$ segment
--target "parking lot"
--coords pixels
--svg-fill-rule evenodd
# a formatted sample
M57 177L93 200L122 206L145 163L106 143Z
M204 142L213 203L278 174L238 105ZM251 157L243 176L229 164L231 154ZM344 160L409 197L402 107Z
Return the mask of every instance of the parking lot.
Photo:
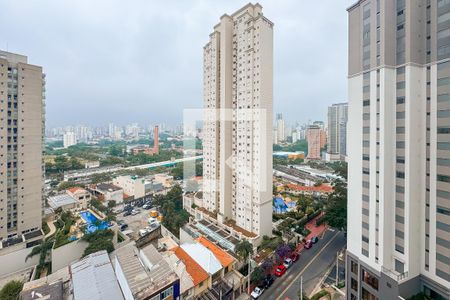
M132 231L132 233L128 234L132 239L137 239L140 237L139 234L139 230L142 229L146 228L148 225L148 220L150 217L150 211L155 210L154 208L150 209L144 209L141 207L139 208L135 207L134 209L139 211L139 213L135 215L130 215L126 216L125 217L123 212L118 214L116 218L118 222L122 221L128 225L128 229L127 227L123 232Z

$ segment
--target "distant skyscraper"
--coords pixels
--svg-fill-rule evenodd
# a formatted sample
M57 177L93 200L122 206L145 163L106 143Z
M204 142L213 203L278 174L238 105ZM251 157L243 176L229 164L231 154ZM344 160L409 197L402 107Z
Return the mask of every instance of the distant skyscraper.
M219 223L232 222L237 226L260 237L264 235L271 236L272 194L272 93L273 70L273 23L263 16L260 4L248 4L230 16L225 14L210 36L210 41L204 48L204 108L206 109L203 126L203 207L212 212L216 212ZM247 120L243 114L250 114L252 120Z
M307 159L315 160L320 159L321 159L321 152L320 154L321 146L321 136L323 131L322 130L319 126L315 125L310 125L307 130L306 133L306 137L308 144L308 152Z
M68 148L69 147L77 144L77 140L76 136L74 132L66 132L63 136L63 144L64 148Z
M0 92L1 110L0 133L1 139L0 146L0 241L10 237L20 237L24 234L41 229L43 208L42 194L43 182L43 164L44 112L45 77L41 67L28 64L26 56L0 51Z
M334 104L328 108L328 127L327 152L332 159L343 159L346 155L346 143L347 131L348 109L348 103L340 103L338 104Z
M285 123L283 117L281 113L279 113L276 115L276 119L277 137L277 141L280 142L285 141L286 139L286 132Z
M347 299L406 299L422 291L431 299L450 299L450 68L450 0L387 0L371 1L359 1L349 8L349 72L348 77L349 97L348 146L348 190Z
M154 128L153 140L154 138L153 153L154 154L159 154L159 128L160 127L156 126Z
M108 129L108 133L109 137L114 138L115 138L116 134L116 128L114 124L112 123L110 123Z

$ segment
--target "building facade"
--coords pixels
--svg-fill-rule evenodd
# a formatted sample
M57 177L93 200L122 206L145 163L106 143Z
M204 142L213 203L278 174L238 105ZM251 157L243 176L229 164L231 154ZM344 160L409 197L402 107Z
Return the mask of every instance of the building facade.
M11 237L17 237L30 232L41 230L43 207L42 193L43 183L43 163L44 111L45 78L41 67L28 64L26 56L0 51L0 101L1 105L0 118L0 241Z
M349 165L348 198L348 218L347 299L396 299L400 296L405 298L422 291L433 299L450 299L450 86L450 0L361 0L348 9L349 17L349 114L347 148Z
M286 133L285 122L281 113L277 113L276 118L276 124L277 136L277 140L278 142L282 142L286 140Z
M328 108L328 128L327 149L327 153L330 155L335 156L339 159L346 156L346 147L348 111L348 103L340 103L338 104L334 104Z
M74 132L65 132L63 136L63 144L64 148L68 148L69 147L77 144L77 140L76 136Z
M203 174L203 208L217 215L218 221L222 223L228 222L256 235L271 235L271 221L272 189L272 113L273 91L273 23L263 16L261 4L248 4L233 14L223 16L210 35L210 40L204 47L204 71Z
M315 125L310 125L307 130L306 133L306 139L308 143L308 150L307 159L313 160L317 160L321 159L321 145L323 141L323 135L324 135L323 131L319 126Z

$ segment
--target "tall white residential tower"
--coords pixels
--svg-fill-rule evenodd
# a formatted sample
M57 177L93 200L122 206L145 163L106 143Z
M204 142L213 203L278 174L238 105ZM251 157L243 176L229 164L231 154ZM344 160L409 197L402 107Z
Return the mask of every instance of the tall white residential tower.
M398 299L405 298L422 291L433 299L450 299L450 0L361 0L348 9L349 17L349 111L347 149L349 165L348 192L348 218L347 299Z
M210 35L210 40L204 47L204 87L203 164L203 208L217 215L217 220L221 223L232 225L256 236L271 235L272 195L272 126L273 76L273 23L263 16L261 4L248 4L231 15L224 14Z

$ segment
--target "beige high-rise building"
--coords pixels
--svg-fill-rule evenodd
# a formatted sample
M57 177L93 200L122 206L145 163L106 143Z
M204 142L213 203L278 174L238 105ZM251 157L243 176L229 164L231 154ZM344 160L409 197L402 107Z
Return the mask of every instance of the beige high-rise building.
M308 143L308 152L307 159L313 160L317 160L321 159L321 151L320 153L322 142L323 144L324 131L317 125L311 125L307 128L306 135L306 139Z
M216 215L219 222L233 225L257 236L271 235L272 227L272 124L273 82L273 23L262 14L262 7L258 4L248 4L231 15L223 15L211 34L209 42L204 47L204 86L203 165L203 207Z
M45 78L41 67L28 64L26 56L0 51L0 102L1 106L0 115L0 241L13 237L20 237L25 234L41 229L43 206L42 196L43 180L43 158L44 106Z
M349 77L348 82L349 96L347 145L348 163L348 212L347 299L406 299L422 291L432 299L450 299L450 0L361 0L348 9L349 17Z

